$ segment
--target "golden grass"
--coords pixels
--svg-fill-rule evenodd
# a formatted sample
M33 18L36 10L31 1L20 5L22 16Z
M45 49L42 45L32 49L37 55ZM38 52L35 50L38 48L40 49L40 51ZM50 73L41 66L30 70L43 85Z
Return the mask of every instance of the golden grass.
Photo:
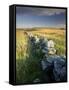
M33 55L33 52L31 48L32 48L31 45L31 44L28 37L27 33L30 33L28 34L33 33L31 34L36 35L40 38L41 37L47 38L49 41L50 39L53 40L55 43L55 47L57 51L57 53L55 54L60 55L65 55L66 48L65 43L66 39L65 38L65 30L57 29L50 29L52 28L48 29L38 29L36 28L35 30L31 29L32 30L18 29L16 31L16 61L17 59L16 64L16 82L21 83L21 82L23 83L27 83L32 81L33 83L33 79L34 81L36 77L39 77L43 74L41 74L42 72L39 66L39 63L41 59L41 57L42 53L41 55L39 51L39 57L36 53L36 55Z
M16 32L16 55L17 59L21 57L25 57L27 55L26 52L27 54L28 42L28 37L25 33L25 32L29 33L33 33L31 34L36 35L40 37L40 36L44 36L43 37L48 39L49 40L50 39L54 41L55 43L55 48L57 49L58 53L58 54L62 55L63 53L64 55L66 50L65 45L66 40L65 37L65 30L57 29L50 29L52 28L48 29L50 28L46 29L41 29L43 28L34 30L32 29L33 30L29 30L17 29Z

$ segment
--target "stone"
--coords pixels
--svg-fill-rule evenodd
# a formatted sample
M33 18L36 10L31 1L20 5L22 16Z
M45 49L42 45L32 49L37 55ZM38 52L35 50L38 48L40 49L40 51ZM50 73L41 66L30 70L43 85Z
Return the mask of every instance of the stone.
M48 54L52 55L56 54L56 49L54 48L48 48Z
M39 42L40 41L41 50L42 49L44 49L42 48L47 47L47 44L48 40L43 38L40 38Z
M41 61L42 70L45 72L44 75L45 73L44 77L45 75L49 78L51 79L49 80L58 81L65 81L66 79L66 63L65 58L64 60L61 56L53 55L55 56L50 56L47 58Z
M48 54L48 48L46 47L45 46L42 50L43 53Z
M60 57L61 58L57 58L54 62L54 67L53 71L54 75L56 81L64 81L66 78L66 64L65 60Z
M51 67L52 66L52 62L50 62L46 59L47 60L43 60L41 61L42 69L43 70L48 70L50 66Z
M54 48L55 44L53 40L49 40L48 43L48 48Z
M39 41L39 39L36 35L35 37L35 43L38 43Z
M55 44L53 40L49 40L48 43L48 54L52 55L55 54L56 54Z

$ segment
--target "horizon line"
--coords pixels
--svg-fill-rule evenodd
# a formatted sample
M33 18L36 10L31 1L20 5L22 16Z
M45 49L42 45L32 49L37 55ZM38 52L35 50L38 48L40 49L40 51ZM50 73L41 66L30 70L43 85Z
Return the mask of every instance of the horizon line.
M21 27L23 28L17 28L16 26L16 29L28 29L39 28L51 28L55 29L53 28L60 29L65 29L67 27L23 27L25 28Z

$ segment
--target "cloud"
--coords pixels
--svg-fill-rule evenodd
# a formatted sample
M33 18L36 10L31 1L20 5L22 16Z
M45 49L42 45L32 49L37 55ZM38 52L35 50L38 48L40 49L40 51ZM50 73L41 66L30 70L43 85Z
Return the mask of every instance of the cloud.
M66 24L60 24L59 27L62 28L66 28Z
M45 9L47 10L42 10L40 14L40 15L44 15L49 16L57 14L56 15L66 12L64 11L66 10L59 9Z
M40 16L44 16L43 15L47 16L56 15L54 14L58 15L62 13L65 13L65 9L57 9L53 8L55 9L49 8L40 8L32 7L34 8L30 7L17 7L16 9L16 13L19 14L28 15L28 14Z

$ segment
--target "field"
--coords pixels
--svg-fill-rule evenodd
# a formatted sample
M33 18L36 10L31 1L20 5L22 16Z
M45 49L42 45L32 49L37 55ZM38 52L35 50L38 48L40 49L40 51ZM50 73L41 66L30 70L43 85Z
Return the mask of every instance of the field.
M39 66L40 60L38 56L34 56L32 53L33 51L31 50L31 46L29 38L27 34L31 34L31 32L34 36L38 36L39 38L42 37L47 38L49 40L53 40L55 43L55 48L57 52L56 53L56 54L61 56L64 55L65 55L66 48L65 47L65 41L66 43L65 38L65 31L64 29L50 28L33 28L31 29L25 29L27 30L23 29L17 29L16 32L16 72L17 74L16 79L19 84L19 82L22 83L20 82L25 83L32 83L33 81L34 80L39 77L41 77L41 68Z

